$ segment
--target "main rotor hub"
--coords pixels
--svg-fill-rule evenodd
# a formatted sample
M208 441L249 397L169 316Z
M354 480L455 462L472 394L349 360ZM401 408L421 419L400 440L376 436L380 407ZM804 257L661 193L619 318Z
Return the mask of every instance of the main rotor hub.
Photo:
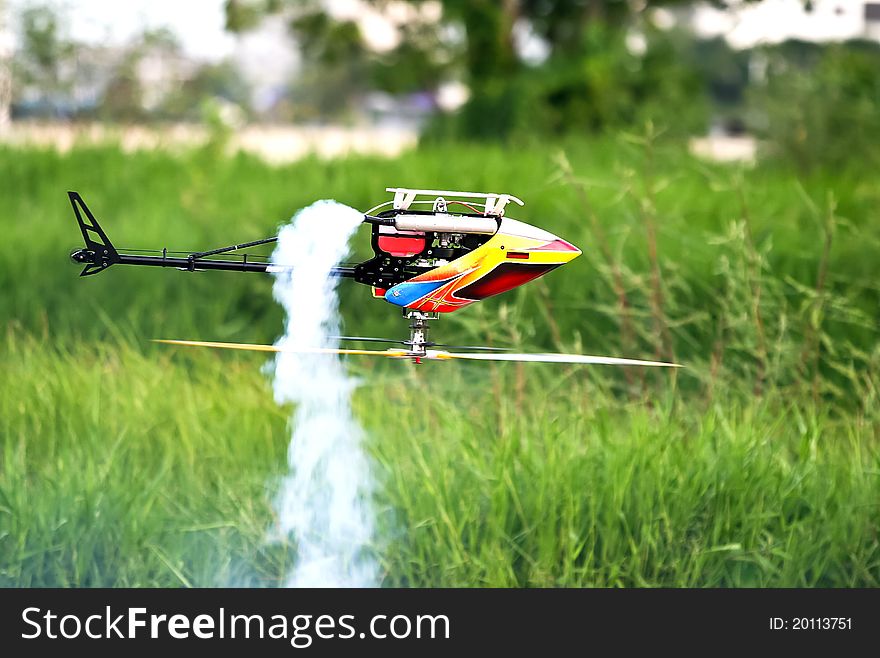
M410 322L410 337L409 341L410 351L417 356L424 356L430 343L428 339L429 329L428 321L438 319L439 313L405 310L404 315Z

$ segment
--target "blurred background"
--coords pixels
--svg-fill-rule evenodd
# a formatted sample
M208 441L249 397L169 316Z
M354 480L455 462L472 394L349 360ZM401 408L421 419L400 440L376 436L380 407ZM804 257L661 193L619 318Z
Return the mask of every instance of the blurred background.
M272 236L299 209L328 197L364 211L387 199L386 186L512 193L527 202L512 215L575 243L584 255L539 280L442 318L431 338L448 343L671 360L688 366L675 372L526 364L385 364L353 359L345 365L361 381L353 400L376 476L377 558L385 586L880 586L880 184L880 3L851 0L289 0L0 1L0 468L0 586L284 584L296 542L266 545L274 492L286 471L289 410L275 405L260 355L173 349L148 342L153 337L272 343L284 322L266 275L120 267L83 279L68 257L81 240L65 191L78 190L117 247L198 251ZM407 330L397 309L346 281L339 288L346 334L400 338ZM353 241L353 261L371 252L364 228Z
M759 146L809 167L820 161L842 162L878 124L876 71L880 60L880 3L853 0L505 0L499 2L444 0L202 0L183 4L165 0L118 3L107 0L3 0L0 4L0 126L4 140L67 146L77 139L101 140L113 126L126 148L148 147L162 141L193 143L227 129L234 145L275 161L288 161L314 151L329 155L355 151L395 154L423 139L540 140L547 136L599 133L643 125L646 119L690 140L694 152L716 159L754 159Z

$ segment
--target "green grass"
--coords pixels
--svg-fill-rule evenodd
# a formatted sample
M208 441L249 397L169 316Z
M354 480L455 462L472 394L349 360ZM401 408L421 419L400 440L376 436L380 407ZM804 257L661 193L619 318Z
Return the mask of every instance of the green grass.
M274 492L285 467L288 410L275 405L258 356L175 350L148 344L150 337L267 341L278 335L281 320L268 277L121 268L82 280L65 256L79 241L64 190L79 190L117 245L201 249L266 236L299 207L328 196L364 209L382 200L387 185L511 191L528 202L515 216L547 228L584 248L584 257L531 285L445 318L433 329L444 341L489 341L525 348L674 358L690 366L679 373L506 364L350 364L363 383L354 400L380 485L374 498L380 527L374 551L390 586L877 586L880 582L880 435L877 254L880 192L856 172L825 172L800 181L778 165L742 170L698 163L673 144L608 140L506 151L496 147L436 146L389 160L306 161L275 169L246 157L215 159L206 152L124 154L113 148L79 148L64 156L45 151L0 149L0 198L4 202L0 308L7 325L0 350L0 584L22 586L279 585L295 557L295 545L267 544ZM343 286L347 332L397 336L405 329L396 311L359 286ZM571 170L557 157L564 147Z

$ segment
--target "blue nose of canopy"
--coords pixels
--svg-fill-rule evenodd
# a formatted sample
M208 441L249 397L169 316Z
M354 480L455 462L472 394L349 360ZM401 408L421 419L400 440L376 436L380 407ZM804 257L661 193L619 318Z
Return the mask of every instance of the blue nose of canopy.
M396 285L386 291L385 298L388 302L400 306L405 307L434 291L449 281L447 280L441 280L439 281L407 281Z

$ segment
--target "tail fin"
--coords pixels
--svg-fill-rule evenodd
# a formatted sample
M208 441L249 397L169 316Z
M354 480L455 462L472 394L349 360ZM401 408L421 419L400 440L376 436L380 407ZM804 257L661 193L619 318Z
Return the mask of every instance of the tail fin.
M76 262L86 264L80 276L92 275L120 261L118 253L101 227L78 193L70 190L68 195L85 243L85 248L73 252L70 257ZM86 219L82 218L84 213Z

